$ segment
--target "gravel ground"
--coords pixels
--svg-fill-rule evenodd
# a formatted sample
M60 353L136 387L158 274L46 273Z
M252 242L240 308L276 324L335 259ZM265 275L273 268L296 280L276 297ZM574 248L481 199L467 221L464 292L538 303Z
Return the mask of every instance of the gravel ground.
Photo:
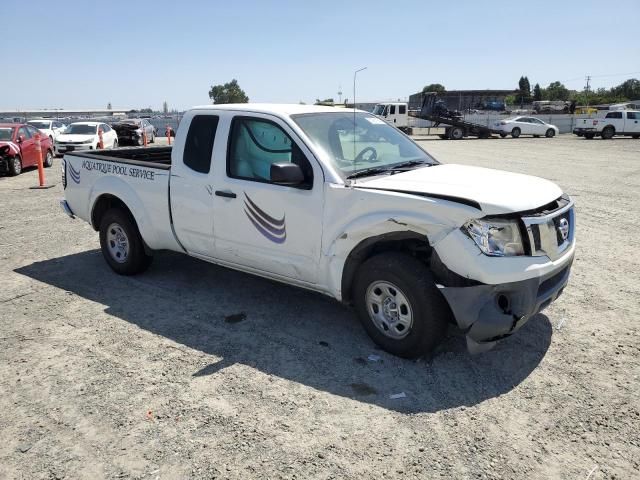
M585 141L568 135L552 139L428 140L422 143L441 161L493 167L542 176L557 182L577 201L579 247L570 283L561 299L492 351L470 357L460 334L454 331L434 358L415 362L397 359L375 348L352 313L328 298L169 253L160 253L148 273L134 278L118 277L109 270L99 252L97 235L87 224L64 217L56 201L62 194L57 165L46 173L57 186L48 190L29 190L38 180L34 170L15 178L0 177L0 479L115 478L559 478L568 479L637 478L640 467L640 419L638 309L640 302L640 242L636 227L640 222L640 140Z

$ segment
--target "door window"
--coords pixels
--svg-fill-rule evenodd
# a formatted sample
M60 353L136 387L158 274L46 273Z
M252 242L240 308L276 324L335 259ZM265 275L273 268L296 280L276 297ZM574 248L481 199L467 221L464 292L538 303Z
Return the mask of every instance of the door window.
M399 114L402 115L406 114L406 105L400 105L399 108Z
M23 136L24 136L25 139L29 139L31 138L31 134L29 132L26 127L20 127L18 131L18 137Z
M310 164L295 142L276 124L267 120L245 117L235 117L232 124L227 161L227 173L229 177L266 183L270 183L270 168L273 163L293 163L299 165L303 172L305 180L301 188L310 189L313 182L313 172Z
M627 112L627 119L631 119L636 120L640 119L640 113L632 112Z
M41 132L35 128L29 125L28 125L25 127L32 138L34 138L37 136L35 135L40 135L42 137L46 136Z
M207 174L210 170L214 141L219 119L219 116L209 115L195 115L192 120L186 137L183 159L185 165L196 172Z
M99 127L103 129L103 133L106 133L112 130L110 126L106 124L103 124Z
M622 112L610 112L609 114L608 112L605 118L622 118Z
M395 105L391 105L390 108L390 113L391 115L395 115L395 109L396 111Z

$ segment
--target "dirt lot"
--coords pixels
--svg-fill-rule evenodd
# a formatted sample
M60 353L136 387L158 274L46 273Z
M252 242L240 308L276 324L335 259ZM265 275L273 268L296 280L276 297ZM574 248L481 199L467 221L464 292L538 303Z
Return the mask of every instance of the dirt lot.
M509 139L423 142L439 160L491 167L543 176L559 183L577 202L579 247L570 284L560 300L488 354L469 356L462 337L454 330L435 358L413 362L395 358L375 349L353 314L328 298L231 271L171 253L160 253L148 273L134 278L118 277L110 271L99 253L97 235L88 225L65 217L56 202L62 194L57 165L46 173L57 185L51 190L28 190L38 180L35 170L0 182L0 478L301 478L560 478L567 479L638 478L640 466L640 352L638 308L640 304L640 140L587 141L564 135L554 139ZM406 398L389 398L404 391Z

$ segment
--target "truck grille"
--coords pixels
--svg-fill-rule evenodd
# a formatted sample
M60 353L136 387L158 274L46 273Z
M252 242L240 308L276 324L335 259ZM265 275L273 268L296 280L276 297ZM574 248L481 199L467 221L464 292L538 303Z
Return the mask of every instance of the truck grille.
M558 202L559 207L553 211L546 211L540 214L522 217L529 245L529 254L533 256L547 256L552 260L559 258L573 243L574 239L575 223L575 215L572 201L567 198L566 201Z

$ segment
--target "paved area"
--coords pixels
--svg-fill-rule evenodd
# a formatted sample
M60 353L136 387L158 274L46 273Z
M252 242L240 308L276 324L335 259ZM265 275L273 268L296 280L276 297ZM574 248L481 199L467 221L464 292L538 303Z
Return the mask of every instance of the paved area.
M453 331L437 355L431 360L405 361L375 349L352 313L330 299L171 253L159 253L148 273L130 279L113 275L100 255L97 235L88 225L65 217L56 203L62 195L58 164L45 172L54 189L29 190L37 181L37 171L0 179L0 479L121 478L298 478L493 478L624 479L637 477L640 469L640 348L638 319L640 255L640 140L585 141L568 135L552 139L428 140L420 142L441 161L505 169L546 177L558 183L576 200L579 245L570 284L560 300L490 352L470 357L459 333Z

